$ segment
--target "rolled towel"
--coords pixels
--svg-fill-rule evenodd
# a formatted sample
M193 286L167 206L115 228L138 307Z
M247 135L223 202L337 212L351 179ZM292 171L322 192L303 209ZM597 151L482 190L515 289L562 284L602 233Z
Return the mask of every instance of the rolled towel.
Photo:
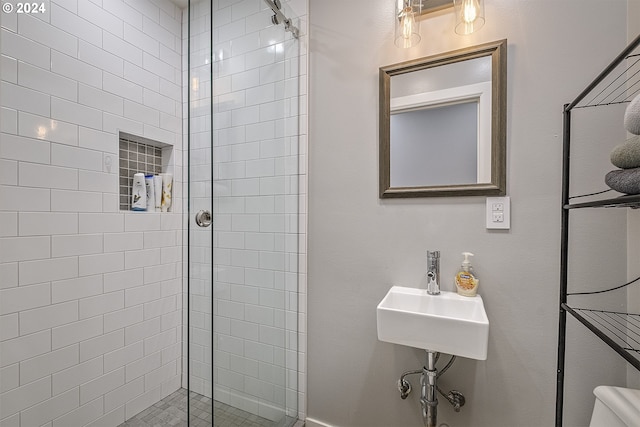
M611 163L615 166L622 169L628 169L640 167L640 138L635 137L629 142L616 146L612 151L610 155Z
M640 135L640 95L637 95L631 102L627 107L625 111L624 122L625 129L629 132L635 135Z
M636 194L640 194L640 168L632 168L634 169L616 170L608 172L605 177L605 183L611 188L616 191L623 193L635 195Z

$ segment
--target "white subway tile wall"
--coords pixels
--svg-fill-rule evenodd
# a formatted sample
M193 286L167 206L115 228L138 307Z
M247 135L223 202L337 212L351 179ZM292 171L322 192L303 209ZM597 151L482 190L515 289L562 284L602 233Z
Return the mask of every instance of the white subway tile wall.
M97 3L84 0L50 0L45 14L1 14L2 138L0 142L0 406L0 425L66 427L72 425L115 426L180 387L181 370L182 250L182 95L181 91L182 11L167 0L111 0ZM173 213L119 213L118 131L129 132L173 146L173 154L163 161L163 170L175 174Z

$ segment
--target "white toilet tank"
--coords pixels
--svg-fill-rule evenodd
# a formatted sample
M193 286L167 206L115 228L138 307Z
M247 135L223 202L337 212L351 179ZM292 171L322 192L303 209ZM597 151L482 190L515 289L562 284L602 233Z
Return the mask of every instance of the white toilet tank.
M596 397L591 420L590 427L640 427L640 390L619 387L607 386L598 386L593 390Z

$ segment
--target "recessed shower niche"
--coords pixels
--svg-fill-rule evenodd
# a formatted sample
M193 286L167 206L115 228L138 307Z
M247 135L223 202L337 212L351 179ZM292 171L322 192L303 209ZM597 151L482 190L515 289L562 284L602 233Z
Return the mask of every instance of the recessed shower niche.
M170 172L168 169L169 161L172 158L173 146L171 145L147 138L123 132L119 132L119 206L121 211L131 211L133 178L135 173L143 173L146 175L157 175Z

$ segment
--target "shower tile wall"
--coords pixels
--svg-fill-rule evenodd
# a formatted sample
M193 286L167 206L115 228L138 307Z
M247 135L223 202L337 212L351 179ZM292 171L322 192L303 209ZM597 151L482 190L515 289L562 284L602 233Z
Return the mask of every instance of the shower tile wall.
M164 170L182 176L181 11L167 0L108 0L95 2L84 0L54 0L46 3L46 13L35 15L2 13L1 76L2 104L0 158L0 426L116 425L180 387L182 251L181 185L174 185L174 213L120 213L118 203L118 130L174 145L174 158L168 159Z

